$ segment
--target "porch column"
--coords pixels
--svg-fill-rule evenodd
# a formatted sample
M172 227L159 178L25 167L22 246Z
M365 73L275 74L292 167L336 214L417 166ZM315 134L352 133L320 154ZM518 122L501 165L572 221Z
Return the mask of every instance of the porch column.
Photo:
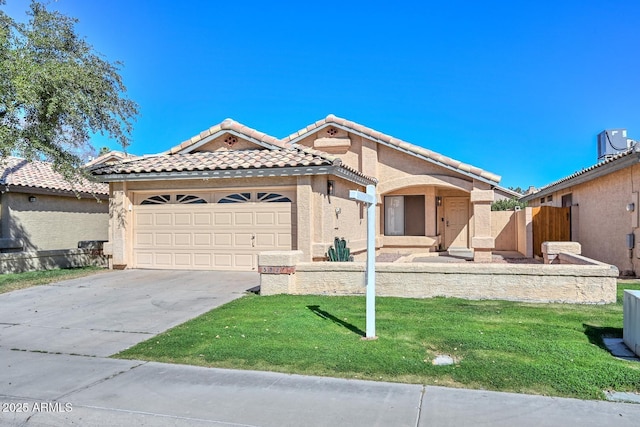
M311 262L313 258L312 252L313 232L313 221L314 217L313 206L313 193L311 185L311 176L301 176L297 178L296 195L296 222L295 233L297 241L293 248L302 251L302 255L300 255L300 261L305 262Z
M473 206L474 230L471 245L474 250L474 262L491 262L492 258L492 251L495 247L495 240L491 234L491 204L494 200L494 190L483 190L475 189L471 191L471 202Z
M104 251L105 255L111 255L110 268L124 268L128 264L127 253L126 238L129 219L128 211L130 202L126 194L126 184L122 183L113 183L110 201L110 214L108 242L104 244Z

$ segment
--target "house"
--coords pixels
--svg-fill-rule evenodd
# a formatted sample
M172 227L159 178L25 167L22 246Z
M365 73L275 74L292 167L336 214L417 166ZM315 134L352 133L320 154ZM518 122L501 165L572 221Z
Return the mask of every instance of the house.
M639 223L640 159L640 146L636 145L612 155L601 156L601 162L552 183L536 191L530 191L521 199L533 207L565 207L570 213L570 217L568 234L571 241L580 242L584 256L614 265L618 268L622 275L634 275L640 272L640 248L636 243L640 236Z
M95 240L107 240L109 210L108 203L108 185L88 182L80 183L70 183L54 170L49 162L29 161L15 157L0 158L0 252L56 250L78 248L78 241Z
M162 153L129 159L107 165L98 165L91 171L99 180L110 184L111 210L109 243L104 246L115 267L183 269L222 269L255 270L259 251L301 250L306 261L325 260L327 251L336 236L345 237L353 254L366 251L366 209L349 198L349 190L364 190L367 184L376 185L378 197L376 248L410 248L425 252L458 248L472 248L476 261L490 261L495 239L491 235L491 204L495 197L494 191L500 180L499 176L344 119L330 115L281 140L228 119Z

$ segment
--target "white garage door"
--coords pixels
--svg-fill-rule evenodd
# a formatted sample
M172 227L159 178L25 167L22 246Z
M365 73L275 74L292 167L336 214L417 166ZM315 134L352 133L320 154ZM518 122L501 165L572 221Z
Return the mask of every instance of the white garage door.
M257 266L257 254L262 251L291 249L291 199L276 193L261 192L229 194L218 198L211 197L211 202L205 197L181 194L164 194L147 197L138 205L134 206L134 237L133 248L134 268L173 269L240 270L255 270Z

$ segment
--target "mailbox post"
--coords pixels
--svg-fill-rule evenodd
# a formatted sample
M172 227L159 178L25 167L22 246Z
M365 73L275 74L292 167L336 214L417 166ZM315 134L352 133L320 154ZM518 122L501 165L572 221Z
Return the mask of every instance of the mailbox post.
M375 214L377 198L376 195L376 190L374 185L366 185L366 194L356 190L350 190L349 195L350 199L365 203L367 207L367 259L365 276L366 294L366 335L365 339L376 339L375 326L375 239L376 235L375 230Z

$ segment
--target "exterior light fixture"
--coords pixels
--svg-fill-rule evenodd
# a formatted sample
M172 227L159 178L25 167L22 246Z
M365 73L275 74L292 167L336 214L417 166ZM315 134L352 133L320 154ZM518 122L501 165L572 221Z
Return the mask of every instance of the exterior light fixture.
M442 206L442 197L438 196L436 198L436 206Z
M626 211L631 212L633 212L635 209L635 203L629 203L626 207Z
M331 195L329 196L335 195L335 184L333 180L328 180L327 183L327 195Z
M29 195L29 199L28 197L29 202L33 203L34 202L37 200L36 196L31 195L30 197Z

